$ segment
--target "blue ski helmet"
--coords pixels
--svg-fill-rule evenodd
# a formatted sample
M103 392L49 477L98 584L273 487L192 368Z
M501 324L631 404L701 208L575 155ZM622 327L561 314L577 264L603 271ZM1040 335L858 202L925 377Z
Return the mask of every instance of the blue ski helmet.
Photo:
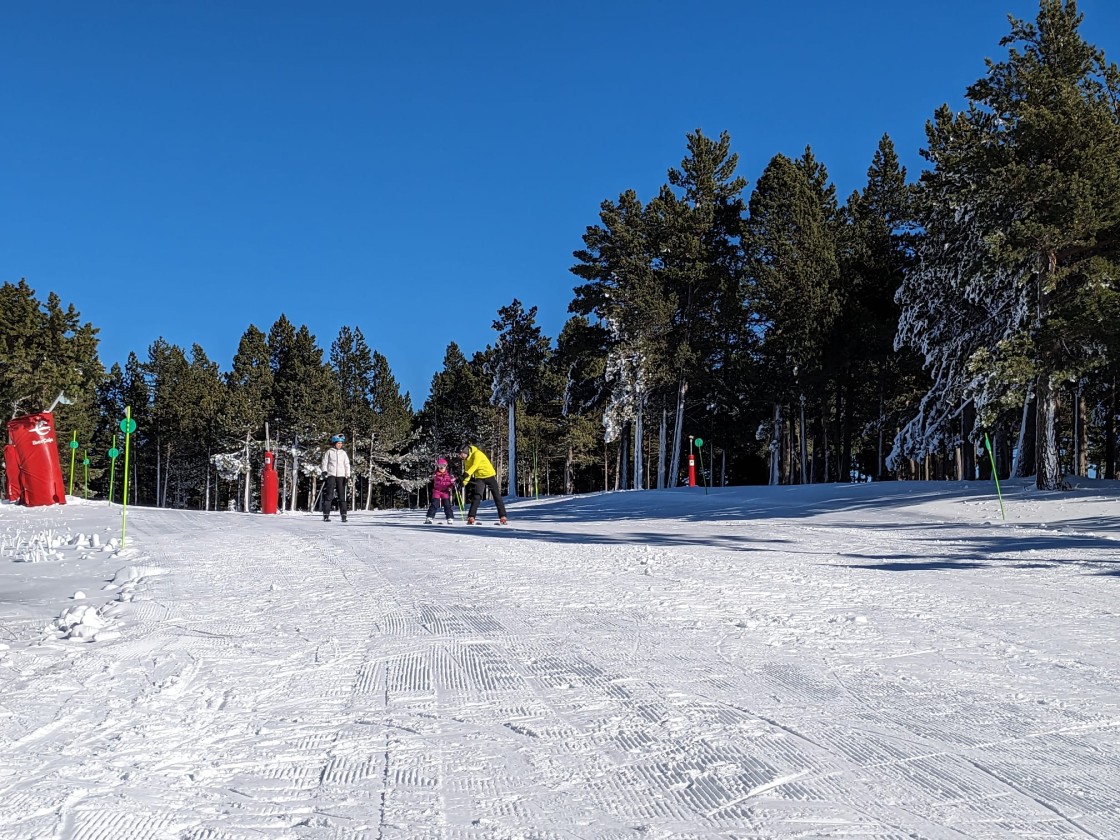
M332 444L341 442L345 443L345 435L341 434L337 434L332 436L330 440Z

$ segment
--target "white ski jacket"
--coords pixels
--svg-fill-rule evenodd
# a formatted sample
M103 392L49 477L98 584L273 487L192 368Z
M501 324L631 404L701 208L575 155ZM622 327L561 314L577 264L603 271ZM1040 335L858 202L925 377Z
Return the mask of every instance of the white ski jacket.
M321 464L321 472L328 476L341 477L349 478L351 474L351 468L349 459L345 450L338 448L333 448L325 451Z

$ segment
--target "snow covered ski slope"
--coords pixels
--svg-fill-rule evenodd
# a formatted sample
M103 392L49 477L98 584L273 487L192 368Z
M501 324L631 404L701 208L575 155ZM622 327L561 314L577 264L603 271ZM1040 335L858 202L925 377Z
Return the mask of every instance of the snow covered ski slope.
M610 838L1120 838L1120 486L1088 482L1074 492L1047 494L1017 485L1007 489L1005 522L988 486L929 483L633 492L511 504L512 528L425 528L422 512L353 512L346 527L322 523L319 513L269 516L130 508L126 548L119 548L119 510L92 503L31 510L0 504L0 840L199 840L437 838L442 840Z

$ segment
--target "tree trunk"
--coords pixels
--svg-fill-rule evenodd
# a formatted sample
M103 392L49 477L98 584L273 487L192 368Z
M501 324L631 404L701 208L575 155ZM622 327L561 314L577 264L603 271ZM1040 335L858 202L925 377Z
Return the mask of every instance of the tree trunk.
M632 443L633 421L628 421L623 424L622 436L619 443L620 449L620 481L621 489L632 489L630 465L631 461Z
M244 479L245 483L243 501L243 512L249 512L250 498L250 476L251 472L250 455L250 433L247 431L245 442L245 460Z
M781 441L783 423L780 403L774 402L772 410L770 453L770 469L769 482L770 486L778 486L780 481Z
M367 484L365 498L365 504L364 509L367 511L371 509L373 486L374 483L372 479L373 463L374 437L372 432L370 438L370 445L368 454L367 471Z
M780 480L783 485L790 485L794 483L793 478L794 462L793 455L795 442L795 419L791 410L790 414L784 418L783 440L781 474Z
M1117 402L1117 383L1114 375L1112 379L1109 393L1106 403L1108 407L1104 431L1105 437L1105 452L1103 477L1112 480L1116 479L1117 475L1116 467L1117 463L1117 432L1116 419L1118 407Z
M299 468L298 438L293 442L293 461L292 472L293 476L290 499L290 508L292 512L298 511Z
M1016 449L1012 462L1011 473L1014 477L1026 477L1032 474L1035 461L1035 413L1033 409L1034 397L1033 390L1029 389L1024 393L1024 404Z
M844 395L841 401L841 407L840 445L842 464L841 462L840 482L852 482L852 447L850 382L845 382Z
M208 446L205 468L206 479L205 484L204 510L208 511L211 510L210 504L211 494L211 466L210 464L211 450ZM215 508L216 506L216 498L215 500Z
M1088 440L1087 417L1088 413L1083 384L1079 384L1075 395L1074 408L1075 459L1074 464L1075 474L1081 477L1088 477Z
M162 480L162 444L161 439L157 437L156 455L155 498L155 505L157 508L162 507L161 494L163 485Z
M886 480L885 449L884 419L884 398L882 390L880 390L878 420L876 480L881 481Z
M163 469L163 485L161 494L162 502L161 507L167 507L167 498L171 472L172 458L172 447L169 446Z
M644 435L643 411L644 405L644 397L639 394L637 399L634 435L634 455L633 459L634 469L634 489L644 489L644 466L643 462L644 448L642 444Z
M667 468L666 457L667 451L668 415L667 410L663 405L659 432L657 486L657 489L666 489L666 472Z
M810 483L810 478L808 468L808 449L806 435L805 407L806 399L803 393L800 397L799 438L800 468L800 479L799 483L804 484Z
M828 407L827 400L822 409L820 431L822 442L821 459L822 483L828 483L830 480L830 463L829 428Z
M508 451L509 455L508 472L508 495L514 498L519 496L517 485L516 467L515 412L516 401L512 400L508 406Z
M1036 488L1043 490L1069 489L1062 476L1058 434L1059 394L1052 385L1048 374L1044 373L1039 376L1037 387L1038 391L1036 413Z
M962 408L961 419L961 427L962 431L961 448L960 480L971 481L976 479L976 468L975 445L970 436L975 426L976 414L974 403L970 398Z
M683 433L683 421L685 405L685 400L688 388L687 382L682 373L678 382L678 388L677 403L672 445L672 456L670 462L667 487L678 487L680 469L682 441Z

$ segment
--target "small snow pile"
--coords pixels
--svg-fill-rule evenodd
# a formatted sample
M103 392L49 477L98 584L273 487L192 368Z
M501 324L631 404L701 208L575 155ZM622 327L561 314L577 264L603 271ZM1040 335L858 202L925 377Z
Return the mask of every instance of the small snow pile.
M123 602L134 601L136 588L148 578L165 574L167 570L153 566L134 565L125 567L117 571L110 583L103 587L103 590L119 589L117 600Z
M101 549L101 540L100 535L96 534L87 535L80 533L73 536L68 540L68 544L74 548L83 549Z
M52 627L60 632L63 638L90 641L103 641L120 637L119 631L112 629L110 620L103 616L98 608L84 604L67 608L53 623Z

